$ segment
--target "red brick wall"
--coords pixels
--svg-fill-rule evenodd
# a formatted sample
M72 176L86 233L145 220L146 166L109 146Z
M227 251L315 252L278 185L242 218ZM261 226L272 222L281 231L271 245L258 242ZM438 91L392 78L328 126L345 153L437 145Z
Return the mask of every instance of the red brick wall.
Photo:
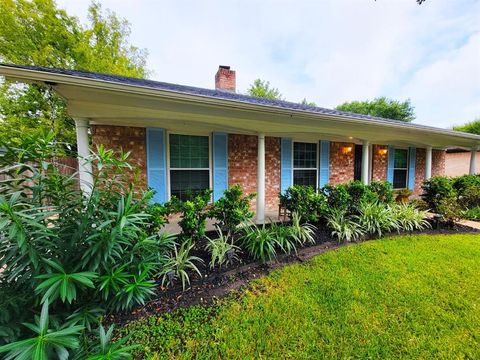
M445 151L441 150L433 150L432 153L432 176L443 176L445 173Z
M425 170L426 154L426 150L422 148L416 148L416 157L415 172L415 176L414 195L421 195L422 191L421 187L425 178Z
M228 139L228 165L229 187L239 183L244 192L248 194L256 192L257 176L257 156L258 140L257 136L229 134ZM265 200L267 209L274 210L278 207L278 194L280 191L280 138L266 137L265 141L266 173ZM257 200L253 199L252 206L255 206Z
M388 153L383 151L388 149L388 147L383 145L372 145L372 181L383 181L387 180Z
M355 145L351 143L330 142L330 170L329 183L335 185L341 183L349 182L354 179L354 149ZM342 151L344 147L351 147L351 151L345 155Z
M120 126L96 125L92 125L91 128L92 138L92 142L94 146L98 144L103 144L106 149L111 149L118 150L122 149L126 152L129 151L130 155L128 159L129 163L140 171L136 184L142 188L147 189L147 177L146 154L146 132L145 128ZM133 183L134 180L134 170L129 174Z

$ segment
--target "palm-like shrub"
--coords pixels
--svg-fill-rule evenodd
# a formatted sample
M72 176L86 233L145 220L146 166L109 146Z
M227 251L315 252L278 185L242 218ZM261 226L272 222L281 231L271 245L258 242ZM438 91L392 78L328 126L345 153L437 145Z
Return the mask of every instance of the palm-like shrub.
M355 220L353 216L347 214L345 210L341 209L333 209L330 213L327 220L327 224L332 231L332 236L337 239L338 242L350 242L359 240L365 233L360 226Z
M12 326L12 317L1 314L14 314L16 323L28 321L33 314L24 308L38 314L40 304L49 302L51 312L61 321L67 321L72 314L92 320L92 314L112 311L116 309L128 309L144 301L154 293L153 274L158 273L164 264L165 243L160 236L149 231L149 216L144 211L152 194L135 189L128 174L132 170L128 162L128 153L117 153L100 147L88 160L93 166L93 181L90 194L84 193L79 189L76 176L65 175L56 163L56 159L65 155L63 148L55 142L52 133L45 136L24 137L22 145L15 147L5 144L6 151L0 158L0 174L4 179L0 184L0 292L0 329L11 329L3 332L0 342L9 342L26 336L25 329Z
M398 229L405 231L422 230L430 227L430 223L426 220L426 212L419 210L414 206L410 204L399 204L391 206L391 214L398 226Z
M364 232L373 235L380 237L386 232L397 230L399 226L396 220L392 215L391 208L385 204L375 202L371 203L363 202L359 208L359 215L355 217Z
M238 259L237 253L240 249L238 246L234 245L232 240L230 240L228 234L225 236L219 226L216 226L217 230L217 238L213 239L207 238L207 242L206 249L211 255L210 268L214 268L216 266L228 265L228 263L234 259Z

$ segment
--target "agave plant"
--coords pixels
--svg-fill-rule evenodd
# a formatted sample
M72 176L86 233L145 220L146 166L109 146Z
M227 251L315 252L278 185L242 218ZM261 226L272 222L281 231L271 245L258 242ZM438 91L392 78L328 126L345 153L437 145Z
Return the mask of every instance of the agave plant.
M364 232L358 223L354 221L354 217L350 216L346 214L345 210L335 209L330 212L328 219L328 225L332 230L332 236L337 238L338 242L350 242L359 240L365 233Z
M233 240L229 240L229 236L224 234L218 225L216 225L217 233L217 238L213 239L207 238L207 244L205 248L211 255L210 268L213 268L218 265L220 268L223 264L227 264L234 259L238 259L237 251L238 253L241 249L233 244Z
M202 259L198 257L190 255L190 252L195 245L185 241L178 250L176 245L173 251L166 262L161 273L162 277L162 284L172 285L175 279L180 278L183 290L186 288L186 284L190 284L190 279L187 271L192 270L196 272L201 276L201 273L195 262L199 263L203 263Z

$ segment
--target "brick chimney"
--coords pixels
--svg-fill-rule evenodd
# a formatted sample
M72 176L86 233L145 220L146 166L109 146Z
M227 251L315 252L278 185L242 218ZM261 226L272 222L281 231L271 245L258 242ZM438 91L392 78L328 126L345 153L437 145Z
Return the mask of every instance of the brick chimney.
M236 78L235 71L231 70L229 66L220 65L218 70L215 76L215 89L220 90L232 92L236 92Z

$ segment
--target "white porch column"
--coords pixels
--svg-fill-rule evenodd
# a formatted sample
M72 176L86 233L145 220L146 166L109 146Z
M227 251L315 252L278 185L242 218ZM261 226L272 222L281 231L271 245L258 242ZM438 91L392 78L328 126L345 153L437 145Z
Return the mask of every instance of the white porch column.
M85 159L89 157L90 154L89 149L89 144L88 131L89 121L86 119L75 119L76 130L77 144L77 148L79 171L79 176L80 186L82 190L85 194L90 194L93 181L92 168L91 163L85 161Z
M257 223L264 223L265 215L265 134L258 134L258 146L257 173L257 190L256 213Z
M425 167L425 180L429 180L431 178L432 174L432 147L428 147L426 148Z
M472 175L476 174L477 172L476 163L477 147L473 147L471 150L470 163L469 174Z
M361 175L361 180L366 186L369 182L369 142L365 140L363 141L362 150L362 154Z

